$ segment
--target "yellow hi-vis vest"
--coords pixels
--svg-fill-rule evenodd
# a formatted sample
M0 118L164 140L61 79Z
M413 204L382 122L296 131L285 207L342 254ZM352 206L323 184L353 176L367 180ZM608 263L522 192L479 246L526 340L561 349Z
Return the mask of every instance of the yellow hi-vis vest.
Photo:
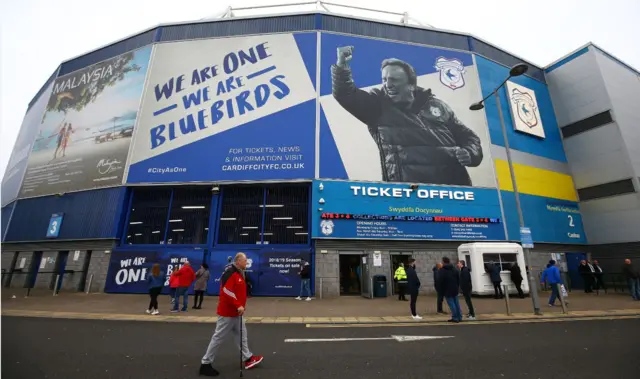
M394 278L395 279L400 282L406 282L407 280L407 276L404 267L401 266L395 271Z

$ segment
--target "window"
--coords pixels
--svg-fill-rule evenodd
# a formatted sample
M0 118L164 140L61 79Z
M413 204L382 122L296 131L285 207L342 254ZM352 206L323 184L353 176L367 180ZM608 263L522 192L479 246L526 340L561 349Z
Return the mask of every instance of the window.
M165 236L166 222L169 210L169 205L172 189L150 188L134 189L131 210L129 218L129 223L126 227L125 244L160 244L164 242Z
M264 202L264 188L255 186L257 187L225 187L223 190L221 215L219 221L219 228L218 243L223 244L255 244L261 241L262 220L263 210L262 206Z
M265 217L264 222L263 243L274 244L306 244L308 241L308 201L309 195L307 186L290 186L286 187L280 187L266 188Z
M486 269L488 265L492 263L500 267L502 271L509 271L512 266L517 263L517 254L513 253L509 253L495 254L490 253L488 254L483 254L483 261Z
M617 181L579 189L577 190L580 201L584 201L607 197L630 193L634 193L635 191L633 183L631 179L627 179L623 180Z
M293 186L278 186L260 187L256 186L236 187L227 187L223 188L221 213L219 223L218 244L307 244L309 240L308 231L308 220L309 190L307 185Z
M612 122L613 120L610 111L606 111L587 118L565 126L560 129L563 135L563 138L567 138L587 131Z
M210 187L181 187L174 189L169 216L166 244L206 244L209 231L209 222L211 198Z

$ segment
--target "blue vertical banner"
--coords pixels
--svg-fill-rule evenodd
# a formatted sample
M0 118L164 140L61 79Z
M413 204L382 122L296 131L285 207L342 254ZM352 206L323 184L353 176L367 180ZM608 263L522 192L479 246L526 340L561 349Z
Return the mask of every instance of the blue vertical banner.
M110 293L148 293L148 287L146 282L146 278L152 267L156 263L160 264L161 271L165 274L166 278L163 293L168 293L169 289L169 277L174 270L178 270L183 266L186 261L190 262L194 271L197 271L203 262L204 255L204 251L181 251L177 250L159 251L119 251L115 250L111 255L105 286L105 292ZM190 293L193 293L193 286L190 286Z

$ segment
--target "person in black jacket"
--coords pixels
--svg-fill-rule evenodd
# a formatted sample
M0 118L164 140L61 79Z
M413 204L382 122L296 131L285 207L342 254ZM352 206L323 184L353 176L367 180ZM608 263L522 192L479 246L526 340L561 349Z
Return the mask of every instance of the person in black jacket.
M460 273L460 288L462 292L467 306L469 311L468 316L467 316L469 320L475 320L475 313L473 305L471 300L472 284L470 269L466 266L466 262L464 260L460 260L457 266Z
M437 279L439 270L443 267L441 263L437 263L433 268L434 287L436 291L437 295L437 313L440 314L446 314L443 310L443 305L444 297L441 290L439 289Z
M443 267L439 273L438 278L439 286L444 295L453 317L447 321L457 323L462 322L462 315L460 305L458 299L458 295L460 290L459 273L457 269L450 263L450 259L447 257L443 257Z
M580 264L578 268L578 271L583 280L584 290L585 293L593 293L593 282L594 276L593 278L594 271L590 265L586 260L581 260Z
M417 314L416 309L416 304L420 286L421 284L419 279L415 270L415 259L410 258L407 265L405 269L407 277L407 291L410 296L410 307L411 313L413 318L418 320L423 318Z
M393 58L384 60L381 65L382 87L367 91L357 88L354 82L350 65L354 52L354 46L337 47L337 63L331 67L333 96L342 107L367 126L372 138L378 147L383 180L393 182L407 182L471 186L472 182L466 167L478 167L483 159L483 152L479 136L461 122L448 104L434 95L431 90L419 87L415 69L409 64L401 60Z
M298 274L301 279L301 286L300 293L296 300L302 300L303 293L306 291L307 294L306 301L311 301L311 293L310 284L311 272L311 268L310 263L303 260L301 263L301 268Z
M511 279L515 286L518 292L518 294L520 298L524 298L524 294L521 286L522 284L523 278L520 267L519 266L516 261L510 268L510 273Z
M492 261L488 263L490 264L485 265L485 270L489 275L492 283L494 287L494 298L497 299L504 297L503 291L501 285L501 281L502 281L500 273L501 273L501 267Z
M622 271L628 282L630 292L633 299L640 302L640 271L635 268L632 264L630 259L625 259Z

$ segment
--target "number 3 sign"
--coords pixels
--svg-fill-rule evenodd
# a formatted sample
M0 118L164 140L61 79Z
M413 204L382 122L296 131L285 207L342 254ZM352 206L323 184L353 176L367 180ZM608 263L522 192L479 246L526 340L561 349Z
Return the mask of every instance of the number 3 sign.
M63 218L63 214L61 213L56 213L51 216L46 235L47 238L56 238L58 237Z

